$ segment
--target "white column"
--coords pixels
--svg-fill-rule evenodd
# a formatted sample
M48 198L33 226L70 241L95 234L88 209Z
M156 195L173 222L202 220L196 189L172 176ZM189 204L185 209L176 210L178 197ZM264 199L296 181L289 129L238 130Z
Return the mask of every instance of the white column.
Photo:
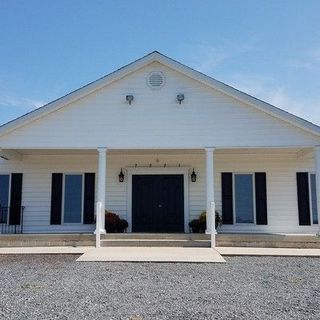
M211 211L211 203L214 202L214 153L215 147L205 148L206 154L206 213L207 211L206 233L210 233L211 229L211 219L215 219L215 217L211 217L210 213Z
M101 202L97 202L96 205L96 226L99 226L101 224L100 221L102 214L102 204ZM96 232L96 248L100 248L101 244L101 239L99 229L96 229L95 234Z
M100 218L100 233L106 233L105 226L105 206L106 184L106 180L107 158L107 148L98 148L98 181L97 198L97 202L101 202L102 206L102 215Z
M320 146L316 146L314 149L315 166L316 182L317 203L318 219L319 226L319 230L318 232L320 235Z

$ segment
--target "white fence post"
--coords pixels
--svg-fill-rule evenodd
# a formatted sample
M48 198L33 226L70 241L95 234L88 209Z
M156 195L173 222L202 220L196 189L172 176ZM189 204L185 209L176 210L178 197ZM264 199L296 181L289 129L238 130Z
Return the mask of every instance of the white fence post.
M215 232L216 234L215 225L215 202L211 202L210 205L210 215L211 229L210 227L211 235L211 248L215 248L216 245L215 240Z
M96 248L100 248L100 236L101 228L100 223L101 225L102 208L102 202L97 202L96 205Z

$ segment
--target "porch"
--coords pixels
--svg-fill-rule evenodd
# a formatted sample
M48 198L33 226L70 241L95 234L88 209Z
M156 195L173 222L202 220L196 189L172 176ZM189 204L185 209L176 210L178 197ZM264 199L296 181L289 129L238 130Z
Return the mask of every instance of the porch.
M134 177L139 176L147 177L158 176L181 176L177 187L182 191L179 204L173 202L165 204L178 206L180 214L177 225L182 228L175 231L189 233L189 221L198 217L201 212L209 210L210 203L214 201L218 212L221 214L223 205L222 173L227 172L232 180L234 194L236 175L244 175L251 184L250 198L251 204L249 215L243 209L244 217L250 219L249 223L240 222L235 209L230 217L232 222L225 220L219 231L219 235L226 233L315 234L320 231L313 210L309 210L309 224L300 224L298 207L296 173L302 172L318 174L319 148L229 148L177 149L115 149L100 148L96 149L26 149L2 150L1 155L7 159L1 163L2 173L22 172L23 176L21 205L25 207L22 223L24 233L43 233L47 234L64 233L92 233L96 230L93 218L94 203L99 200L107 210L115 213L127 220L129 225L127 232L139 232L138 228L134 229L135 217L139 227L141 214L134 217L133 199L134 189ZM78 207L71 212L71 216L66 216L66 185L68 176L79 176ZM266 219L262 224L258 215L255 173L264 173L266 180ZM89 210L85 203L86 193L86 176L87 172L94 176L93 184L93 196L87 197L91 200ZM59 174L61 192L60 200L56 202L52 188L53 184L53 174ZM157 215L155 221L161 222L162 203L151 201L150 204ZM163 229L159 231L153 229L157 223L142 231L167 233L172 231ZM58 217L52 217L52 203L57 203ZM85 215L85 207L92 213L92 218L88 219ZM105 233L103 215L100 232ZM140 195L140 198L150 200L150 196ZM206 229L210 232L210 215ZM236 205L234 196L230 203ZM193 180L191 175L194 171L196 176ZM123 173L123 182L118 176ZM169 194L177 194L170 189ZM314 208L314 203L310 203L310 207ZM168 225L168 219L162 226ZM76 190L71 186L70 191Z

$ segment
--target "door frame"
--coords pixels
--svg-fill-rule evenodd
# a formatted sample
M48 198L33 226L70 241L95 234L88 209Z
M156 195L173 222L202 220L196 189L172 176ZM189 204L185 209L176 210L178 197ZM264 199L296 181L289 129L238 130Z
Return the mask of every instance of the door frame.
M128 180L127 187L127 218L129 226L128 229L129 232L132 232L132 176L135 175L183 175L184 200L184 232L187 233L189 232L189 215L190 217L189 210L189 172L190 168L186 167L174 167L176 168L165 167L161 168L157 167L151 168L153 167L143 167L145 168L139 167L127 167L125 169L127 173Z

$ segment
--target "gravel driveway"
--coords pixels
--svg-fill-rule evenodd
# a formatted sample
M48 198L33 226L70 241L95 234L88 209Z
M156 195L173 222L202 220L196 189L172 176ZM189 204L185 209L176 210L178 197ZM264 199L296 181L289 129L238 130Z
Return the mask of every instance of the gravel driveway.
M320 319L320 259L316 258L252 257L229 257L226 264L104 263L75 263L76 255L22 255L20 256L0 256L0 319L102 319L106 320L113 319L262 319Z

